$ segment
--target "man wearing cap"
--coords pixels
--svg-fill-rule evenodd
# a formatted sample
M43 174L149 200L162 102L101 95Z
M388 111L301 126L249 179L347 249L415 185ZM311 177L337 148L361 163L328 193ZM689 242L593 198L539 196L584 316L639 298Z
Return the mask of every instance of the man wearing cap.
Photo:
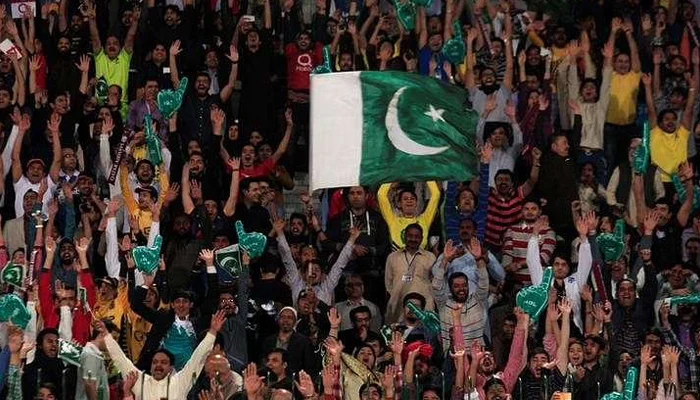
M286 350L287 354L286 360L288 364L287 372L292 373L302 370L307 371L311 376L315 376L315 371L320 370L320 361L315 354L311 342L309 338L295 331L296 324L298 319L296 310L291 307L284 307L278 312L278 322L279 332L266 338L262 342L260 354L264 355L269 354L272 349L279 348Z
M24 137L31 125L29 117L25 115L21 117L18 127L18 134L12 152L12 171L13 185L15 193L15 200L14 207L16 216L23 215L23 204L24 194L30 189L39 193L42 179L46 177L46 167L44 161L38 158L30 159L26 164L26 170L22 171L21 157L22 145ZM48 207L58 180L61 163L61 151L59 129L60 117L56 120L52 120L49 124L49 130L52 138L53 160L50 168L49 179L46 179L47 189L44 196L41 200L44 205L44 213L47 214Z
M208 291L207 296L197 308L201 311L199 316L193 316L194 294L184 289L177 290L170 299L172 308L168 310L155 310L147 307L144 303L148 290L154 280L152 275L144 275L145 283L135 289L131 302L134 311L139 315L152 324L138 363L142 369L146 368L151 356L162 346L175 356L173 366L176 370L181 370L187 361L191 357L196 345L197 333L203 331L209 318L217 308L219 299L218 288L218 277L214 262L214 256L212 250L202 250L199 257L206 263Z

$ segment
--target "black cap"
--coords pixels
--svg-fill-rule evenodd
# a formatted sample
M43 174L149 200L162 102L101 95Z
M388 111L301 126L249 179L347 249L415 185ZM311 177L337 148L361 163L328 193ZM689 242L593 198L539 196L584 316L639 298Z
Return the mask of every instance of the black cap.
M194 301L194 297L192 292L188 291L189 290L180 289L175 292L171 299L171 301L175 301L176 299L183 298L187 299L192 302Z
M148 192L155 199L157 199L158 195L157 191L154 187L149 185L145 185L145 186L136 187L135 192L138 194L142 192Z
M99 285L98 286L102 284L107 284L115 288L118 288L118 281L116 278L110 277L104 277L99 279L95 282Z

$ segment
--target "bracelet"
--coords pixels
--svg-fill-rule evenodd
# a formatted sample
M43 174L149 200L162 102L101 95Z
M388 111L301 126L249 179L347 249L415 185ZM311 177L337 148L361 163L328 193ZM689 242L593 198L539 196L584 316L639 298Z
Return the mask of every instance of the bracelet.
M241 169L232 169L232 171L238 171Z
M36 229L43 228L43 224L37 224L39 225L35 225L35 227Z

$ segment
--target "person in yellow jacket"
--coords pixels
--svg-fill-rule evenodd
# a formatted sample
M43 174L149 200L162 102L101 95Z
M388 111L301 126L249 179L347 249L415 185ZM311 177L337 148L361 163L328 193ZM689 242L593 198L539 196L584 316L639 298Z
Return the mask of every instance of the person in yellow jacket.
M691 135L690 130L692 128L693 112L698 86L698 76L692 76L686 106L682 114L680 123L678 122L679 116L671 109L662 110L658 115L652 95L652 77L648 74L644 74L642 81L645 87L649 123L651 128L650 141L651 162L657 166L661 173L662 181L666 183L671 182L671 177L678 172L678 167L688 159L688 141ZM696 74L699 64L695 64Z
M395 212L390 199L389 191L399 185L397 183L381 185L377 195L380 211L388 226L390 235L394 249L400 249L405 247L405 242L403 238L404 229L410 224L417 223L422 227L424 232L428 232L436 214L440 199L440 190L436 181L431 181L426 183L430 193L430 198L424 212L419 214L418 205L418 198L415 192L409 189L403 188L398 191L398 213ZM426 248L428 241L428 235L424 235L420 248Z

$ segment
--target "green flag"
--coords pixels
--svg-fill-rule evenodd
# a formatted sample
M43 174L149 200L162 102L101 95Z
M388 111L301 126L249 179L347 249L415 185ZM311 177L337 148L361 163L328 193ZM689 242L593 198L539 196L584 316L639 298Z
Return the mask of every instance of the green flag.
M242 254L239 247L239 244L234 244L215 251L214 255L216 264L219 266L220 271L223 271L225 280L229 280L236 279L241 273L242 267Z
M478 116L476 112L466 109L467 92L462 88L444 83L438 79L402 72L351 72L312 75L311 100L311 189L358 185L373 185L392 181L468 180L475 176L477 168L477 157L475 135Z

